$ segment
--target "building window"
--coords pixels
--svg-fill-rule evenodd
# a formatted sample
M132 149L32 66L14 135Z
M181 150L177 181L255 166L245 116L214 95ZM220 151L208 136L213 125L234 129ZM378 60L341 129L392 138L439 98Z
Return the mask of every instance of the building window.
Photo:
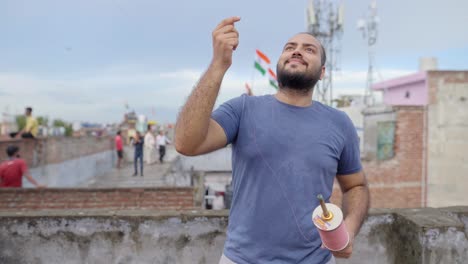
M405 96L405 98L408 98L409 100L410 96L410 91L406 91Z
M394 155L394 149L395 127L395 121L386 121L384 122L377 122L377 133L378 131L377 140L377 156L378 160L384 160L391 159Z

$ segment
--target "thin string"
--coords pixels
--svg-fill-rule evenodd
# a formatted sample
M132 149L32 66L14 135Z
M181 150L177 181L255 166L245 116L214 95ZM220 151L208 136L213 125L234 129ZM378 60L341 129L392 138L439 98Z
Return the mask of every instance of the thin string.
M306 237L302 229L299 224L297 217L293 209L292 204L286 193L284 186L281 183L277 175L277 174L266 160L265 158L259 149L257 142L256 130L254 125L253 133L254 141L256 149L258 153L264 162L270 170L274 176L275 179L280 187L281 190L284 196L293 215L296 225L304 239L309 242L311 242L311 240Z

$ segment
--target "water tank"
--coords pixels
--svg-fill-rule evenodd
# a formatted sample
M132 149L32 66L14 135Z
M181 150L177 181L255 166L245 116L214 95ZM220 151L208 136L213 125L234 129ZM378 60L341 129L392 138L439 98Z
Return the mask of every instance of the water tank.
M419 71L427 71L436 70L438 69L438 65L437 58L433 57L422 57L424 58L420 58L419 65Z

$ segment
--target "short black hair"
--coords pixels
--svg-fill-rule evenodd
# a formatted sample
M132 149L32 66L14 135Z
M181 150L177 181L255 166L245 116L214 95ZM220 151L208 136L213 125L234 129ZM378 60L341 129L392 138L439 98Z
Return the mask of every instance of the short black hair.
M297 34L305 34L309 35L313 37L319 42L321 50L321 66L323 67L325 65L326 61L326 51L321 41L313 34L309 32L301 32Z
M18 147L14 145L11 145L7 147L6 152L8 156L8 157L12 157L19 152L19 147Z
M121 134L121 131L119 129L116 134L119 135Z
M26 107L26 111L30 112L31 114L33 110L32 107Z

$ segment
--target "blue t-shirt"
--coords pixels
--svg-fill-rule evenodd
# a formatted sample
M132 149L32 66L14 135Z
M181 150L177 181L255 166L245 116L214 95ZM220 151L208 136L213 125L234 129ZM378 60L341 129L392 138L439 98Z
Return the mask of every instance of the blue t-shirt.
M359 140L355 129L351 121L345 113L315 101L308 107L298 107L280 102L273 95L257 96L248 96L244 95L224 103L211 116L225 131L229 143L232 143L233 183L233 195L226 241L224 248L224 254L233 261L240 264L249 263L326 263L332 256L328 250L320 248L321 242L318 232L312 221L311 213L319 204L316 196L321 193L328 202L331 195L335 176L355 173L361 171Z

